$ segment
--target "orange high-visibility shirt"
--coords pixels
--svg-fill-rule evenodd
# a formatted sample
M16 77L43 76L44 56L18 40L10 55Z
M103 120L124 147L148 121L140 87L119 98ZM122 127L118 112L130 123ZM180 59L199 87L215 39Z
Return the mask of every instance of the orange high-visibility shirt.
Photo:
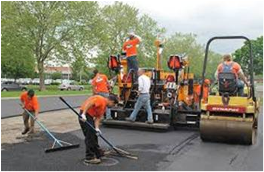
M28 98L30 97L26 94L29 92L25 92L21 94L20 98L21 102L23 102L25 106L25 110L26 109L30 111L33 111L38 112L39 110L39 106L38 101L36 96L35 94L32 98Z
M210 90L209 86L203 86L203 96L202 97L204 101L207 101L208 99L209 94ZM195 101L196 103L199 102L199 98L201 97L199 97L201 93L201 85L199 85L199 87L198 85L194 91L196 95L195 96Z
M108 79L106 75L102 74L99 74L99 73L93 78L92 82L92 86L93 86L96 93L102 92L105 93L109 93L108 84Z
M90 115L90 116L99 118L103 116L106 110L107 104L107 99L101 96L97 95L90 97L81 105L80 110L84 111L86 107L89 103L93 103L94 105L90 108L87 110L86 115Z
M238 72L241 70L241 66L237 63L233 61L228 61L230 62L223 62L227 65L231 65L231 63L233 63L232 70L233 73L237 76L238 76ZM217 68L217 72L220 73L223 71L223 63L222 63L220 64L219 64Z
M126 41L123 45L123 51L127 52L126 53L127 58L128 57L135 56L137 55L137 47L136 47L138 43L139 45L140 41L138 38L134 38L134 39Z

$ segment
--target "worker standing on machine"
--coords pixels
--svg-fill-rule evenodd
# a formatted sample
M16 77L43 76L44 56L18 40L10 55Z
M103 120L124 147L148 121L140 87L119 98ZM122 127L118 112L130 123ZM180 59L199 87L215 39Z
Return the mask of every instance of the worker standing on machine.
M39 106L37 98L33 90L31 88L30 90L21 94L20 99L24 109L28 110L31 114L35 116L35 118L37 118L39 111ZM22 135L25 135L26 133L31 134L35 133L34 132L34 123L35 119L31 118L30 117L26 111L24 111L23 114L22 113L25 128L23 132L22 131Z
M138 61L136 57L137 57L137 45L142 41L140 37L132 32L128 33L129 37L127 41L123 44L123 52L125 52L127 58L128 70L128 74L132 69L131 73L132 72L134 73L134 77L132 78L136 79L137 77L138 65Z
M216 73L216 77L218 80L218 74L220 73L231 72L235 74L237 79L238 95L242 96L244 91L244 82L249 88L249 85L240 65L232 60L232 56L229 54L225 54L223 57L223 62L218 65ZM243 82L240 81L242 80Z
M137 116L140 109L143 106L147 111L148 116L147 119L146 123L152 124L153 123L152 108L151 110L150 100L150 96L149 92L151 84L150 78L149 77L145 75L145 70L143 69L139 69L138 72L138 90L139 96L136 103L133 111L130 117L126 118L127 121L132 121L132 122L136 120L136 116Z
M102 133L101 132L99 128L99 125L107 107L111 107L115 105L118 101L117 97L113 95L111 95L107 98L103 97L99 95L95 95L91 97L90 97L81 105L80 110L80 114L82 118L78 119L82 130L85 137L86 153L86 157L84 161L85 163L89 163L96 164L100 163L101 161L100 157L102 156L99 145L98 144L98 139L97 135ZM85 123L86 120L88 122L95 128L96 132Z
M110 97L109 96L109 87L110 87L107 76L103 74L99 73L97 69L96 68L93 72L95 76L94 77L92 81L93 90L93 94L96 95L100 95L106 98ZM106 118L107 120L112 119L111 114L111 110L108 108L106 108Z

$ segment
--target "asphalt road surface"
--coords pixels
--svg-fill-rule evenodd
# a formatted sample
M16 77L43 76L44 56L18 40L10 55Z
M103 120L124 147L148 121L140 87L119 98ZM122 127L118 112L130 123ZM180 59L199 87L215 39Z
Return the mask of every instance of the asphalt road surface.
M111 141L119 147L139 156L139 160L134 160L118 157L108 157L103 159L102 164L98 165L85 165L82 163L85 153L85 149L82 132L78 130L68 133L61 134L55 133L56 136L62 140L74 143L81 143L80 148L45 154L43 150L53 143L45 137L31 141L13 144L2 144L1 157L1 166L2 170L51 170L55 171L64 170L104 170L106 171L111 170L113 171L128 170L204 170L209 171L218 170L222 171L229 170L263 171L263 119L261 110L259 121L259 127L257 139L257 143L251 146L231 144L218 143L202 142L199 136L199 131L178 130L174 130L166 132L157 132L134 130L101 127L103 134ZM106 144L100 140L100 146L107 148Z
M3 118L15 116L20 115L23 111L19 105L20 101L19 99L1 99L1 118ZM67 108L65 104L60 101L59 96L53 96L51 97L39 97L38 99L40 106L40 112L45 112L54 110L58 110ZM85 95L81 96L63 96L67 102L69 102L73 107L77 107L81 105L82 102L86 99L88 95Z

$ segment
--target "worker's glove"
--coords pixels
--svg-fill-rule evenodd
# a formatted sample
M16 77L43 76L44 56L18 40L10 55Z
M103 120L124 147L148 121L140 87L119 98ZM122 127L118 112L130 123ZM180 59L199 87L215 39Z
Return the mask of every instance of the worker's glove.
M98 136L102 134L101 130L99 128L95 128L96 134Z
M83 113L81 116L81 120L84 122L87 120L86 115Z

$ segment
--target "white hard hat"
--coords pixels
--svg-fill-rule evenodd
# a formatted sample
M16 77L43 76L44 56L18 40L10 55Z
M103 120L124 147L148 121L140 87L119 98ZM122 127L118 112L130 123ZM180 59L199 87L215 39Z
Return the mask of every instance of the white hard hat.
M127 35L131 36L135 36L135 33L132 31L131 31L127 33L129 34Z

